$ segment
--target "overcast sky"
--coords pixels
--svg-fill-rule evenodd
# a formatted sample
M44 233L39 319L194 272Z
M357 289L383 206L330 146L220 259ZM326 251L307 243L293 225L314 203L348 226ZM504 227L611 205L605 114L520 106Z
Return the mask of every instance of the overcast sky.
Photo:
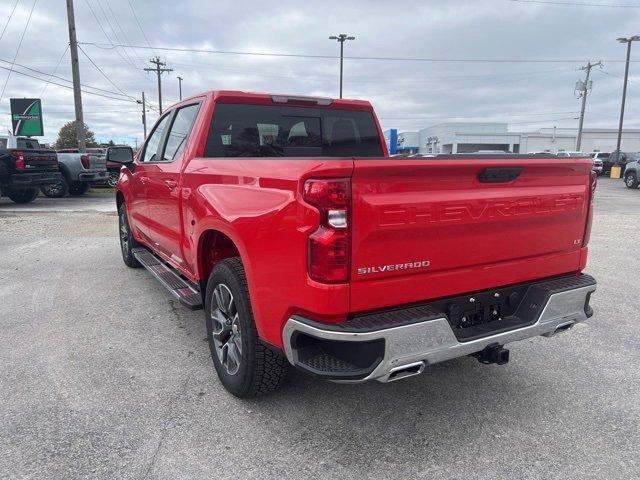
M636 6L623 8L544 4L505 0L437 1L302 1L130 0L142 28L138 25L127 0L75 0L78 41L101 45L80 45L112 82L108 81L80 51L81 79L87 90L113 98L84 94L85 121L102 141L111 138L133 144L143 138L139 107L128 97L139 98L141 90L157 105L156 76L142 71L151 56L158 54L174 71L163 76L164 107L178 100L178 75L184 78L183 91L186 96L213 89L232 89L338 97L338 60L334 58L300 58L165 51L158 47L333 56L339 53L339 45L326 37L345 32L357 38L345 45L345 56L485 60L567 60L562 62L516 63L368 60L345 59L344 96L371 100L385 129L415 130L444 121L506 121L512 130L529 130L554 126L574 127L580 104L574 95L574 84L584 74L577 69L588 61L602 60L605 68L592 74L594 85L587 107L585 127L617 127L626 47L616 42L616 37L640 34L640 0L574 0L579 3ZM74 117L72 90L20 75L19 71L45 79L52 73L67 80L71 78L65 1L61 0L37 0L16 63L0 105L0 127L4 133L10 126L9 97L42 97L46 141L54 141L60 126ZM0 44L0 67L10 67L34 0L20 0ZM625 126L640 127L640 44L634 47L628 93ZM4 26L17 0L0 0L0 30ZM115 43L159 48L107 48ZM0 88L10 72L0 68ZM150 125L157 117L152 110L147 114ZM70 85L58 77L51 80Z

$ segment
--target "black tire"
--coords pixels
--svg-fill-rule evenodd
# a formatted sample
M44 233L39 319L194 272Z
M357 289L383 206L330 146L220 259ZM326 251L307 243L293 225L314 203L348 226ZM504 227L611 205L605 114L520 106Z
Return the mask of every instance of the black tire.
M259 339L252 311L245 272L241 260L236 257L223 260L215 266L208 280L205 301L205 308L207 335L214 367L222 384L227 391L240 398L250 398L276 390L284 383L288 370L288 362L283 356L268 348ZM221 334L217 332L218 338L213 338L220 321L214 319L214 314L219 320L220 311L214 291L218 291L225 286L232 295L228 305L235 301L235 308L231 308L230 316L234 317L233 325L238 327L235 331L229 328L229 338L227 342L227 364L223 363L224 345L220 348ZM230 373L228 356L233 334L235 337L234 345L241 344L240 352L235 346L235 351L240 360L235 373ZM240 340L236 337L240 332Z
M69 188L69 194L75 196L84 195L89 189L89 184L86 182L74 182Z
M59 182L53 184L45 185L40 187L40 191L46 196L50 198L61 198L67 195L69 191L69 185L63 173Z
M138 246L138 245L132 235L128 220L125 204L123 202L118 209L119 225L119 234L120 244L123 261L129 268L140 268L141 265L133 254L132 249Z
M115 188L119 178L120 174L120 172L115 170L109 170L108 173L107 185L111 188Z
M640 183L635 172L630 172L626 174L624 178L626 187L630 189L637 189Z
M26 189L17 190L7 193L8 198L10 198L13 202L21 204L29 203L33 201L37 197L38 193L38 188L24 188Z

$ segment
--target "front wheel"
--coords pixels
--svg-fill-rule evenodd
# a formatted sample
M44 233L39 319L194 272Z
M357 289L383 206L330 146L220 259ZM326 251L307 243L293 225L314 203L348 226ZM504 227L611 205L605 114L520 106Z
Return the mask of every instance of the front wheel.
M139 268L141 265L133 254L132 249L138 245L132 235L129 223L125 205L123 202L118 209L119 223L119 233L121 250L123 261L129 268Z
M29 203L33 201L37 197L38 193L38 188L24 188L26 189L17 190L7 193L7 195L13 202L21 204Z
M288 370L288 362L283 356L268 348L259 340L251 307L245 272L241 260L237 257L224 260L216 265L208 279L205 302L207 336L214 366L222 385L232 394L241 398L250 398L275 390L282 385Z
M632 189L636 189L640 183L635 172L630 172L624 177L625 179L625 183L626 187Z

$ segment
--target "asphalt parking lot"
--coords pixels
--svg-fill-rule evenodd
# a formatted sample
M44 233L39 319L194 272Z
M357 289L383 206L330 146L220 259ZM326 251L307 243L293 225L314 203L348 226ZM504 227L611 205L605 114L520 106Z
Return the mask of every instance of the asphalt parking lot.
M588 270L600 283L592 302L596 316L567 333L550 339L538 338L510 345L512 362L505 366L483 366L470 357L430 367L420 376L390 384L340 385L318 381L293 371L287 386L272 396L250 401L237 400L222 389L214 373L206 342L202 312L191 312L179 306L145 270L126 269L120 258L113 193L92 193L86 197L55 200L40 198L26 207L0 200L0 478L283 478L628 479L640 477L640 324L637 317L640 310L640 190L628 191L621 182L604 178L599 182Z

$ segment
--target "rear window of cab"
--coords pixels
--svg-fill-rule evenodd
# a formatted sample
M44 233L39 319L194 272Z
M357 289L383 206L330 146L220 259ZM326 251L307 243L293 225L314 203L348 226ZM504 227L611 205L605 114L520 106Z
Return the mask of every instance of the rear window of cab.
M378 157L383 155L377 128L372 112L284 106L229 104L220 103L215 108L205 150L205 157Z

